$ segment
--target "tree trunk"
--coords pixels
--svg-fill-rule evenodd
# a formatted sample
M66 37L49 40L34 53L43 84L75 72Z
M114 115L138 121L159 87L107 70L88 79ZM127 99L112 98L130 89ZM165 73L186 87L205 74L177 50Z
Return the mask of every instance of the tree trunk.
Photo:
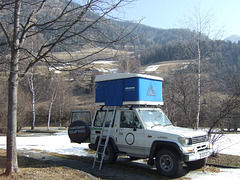
M50 125L51 113L53 102L54 101L51 101L49 109L48 117L47 130L50 130Z
M196 127L194 128L198 129L199 127L200 118L201 106L201 54L200 39L201 35L199 32L199 38L197 43L198 53L198 109L196 121Z
M56 98L56 93L54 90L52 97L49 108L48 119L47 130L50 130L50 126L51 114L53 104Z
M13 37L13 41L11 45L11 56L10 69L9 82L8 93L9 91L8 98L8 120L7 141L7 150L6 171L6 175L9 175L14 172L19 172L17 157L16 137L17 125L17 107L18 81L18 77L19 49L19 37L18 39L19 26L20 8L21 2L18 0L15 1L14 22Z
M35 126L35 118L36 120L35 116L36 118L35 111L35 91L34 86L33 75L34 77L33 73L33 69L30 71L32 71L30 76L28 80L29 82L29 86L32 96L32 119L33 117L32 122L31 129L34 130Z

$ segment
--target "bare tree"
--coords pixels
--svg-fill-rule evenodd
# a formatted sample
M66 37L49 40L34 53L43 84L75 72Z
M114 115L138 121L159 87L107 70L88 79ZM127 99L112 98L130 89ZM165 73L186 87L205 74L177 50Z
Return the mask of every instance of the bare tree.
M92 57L91 61L97 60L97 54L119 41L131 33L134 29L129 30L127 27L113 37L109 37L106 33L100 30L98 24L105 23L107 22L106 16L112 11L123 4L128 0L115 0L111 1L103 0L97 0L81 1L81 4L75 4L72 0L66 1L40 0L34 1L12 0L7 1L1 0L0 7L2 17L0 23L0 27L5 37L4 41L0 44L11 52L9 65L10 63L8 106L8 121L7 146L6 175L19 171L17 159L16 144L17 105L18 84L19 78L25 74L34 66L39 63L45 63L49 66L59 69L59 64L75 63L76 68L80 68L89 63L91 63L85 59ZM82 43L77 46L81 47L94 44L97 44L102 47L93 52L76 59L72 59L67 62L57 58L52 52L57 49L71 49L71 46L67 48L71 41L77 38L80 39ZM39 40L37 48L32 53L31 42L33 37L39 37L45 35L45 39ZM91 36L88 36L87 31L95 32ZM52 12L52 16L48 16L50 12Z
M17 102L18 96L19 68L19 51L20 43L19 39L20 25L20 15L21 1L17 0L14 3L14 12L13 31L12 40L10 40L10 36L8 34L6 29L4 28L2 23L0 23L0 25L5 34L7 40L8 46L9 46L11 50L11 54L10 69L8 93L8 118L7 139L7 152L6 169L6 173L7 175L12 173L13 172L17 172L19 171L17 158L16 143L17 118Z
M48 111L48 117L47 126L47 130L50 130L50 124L52 112L52 109L55 102L56 101L58 100L59 106L62 102L61 103L60 99L64 98L65 94L65 90L67 89L66 84L64 84L63 80L57 75L52 74L50 78L51 78L49 85L49 88L48 93L50 97L50 99Z
M30 76L28 78L29 89L30 89L32 96L32 118L31 129L34 130L35 126L36 115L34 114L36 114L35 111L35 103L36 99L35 88L34 80L33 67L31 70Z
M192 39L193 48L191 48L193 57L194 60L195 58L198 64L197 72L198 76L197 81L197 85L198 89L197 90L198 100L197 107L196 122L194 128L197 129L199 128L200 117L201 109L201 98L202 94L201 89L202 81L201 83L202 73L202 66L201 68L202 61L207 59L208 58L206 50L205 51L202 47L203 42L205 44L209 42L210 42L209 36L210 37L212 32L211 29L211 25L213 24L212 19L213 19L213 15L211 11L206 12L208 13L203 14L199 5L197 7L196 5L190 17L186 20L184 20L184 23L187 27L195 32L195 36Z
M180 126L190 126L194 129L196 127L196 123L195 119L197 110L197 106L196 105L198 100L197 89L197 78L195 74L193 72L194 65L189 65L188 69L180 70L173 73L169 78L165 79L165 87L166 91L164 91L164 96L167 100L169 103L167 108L171 109L171 113L172 115L172 110L175 115L175 116L171 118ZM174 107L170 107L170 105L172 106Z
M138 73L141 66L140 64L141 64L139 59L135 58L133 54L130 54L122 56L120 61L119 70L120 72L129 73Z
M48 130L50 130L50 124L52 109L54 101L55 102L57 95L57 90L55 89L52 93L52 95L49 107L48 114L47 129Z

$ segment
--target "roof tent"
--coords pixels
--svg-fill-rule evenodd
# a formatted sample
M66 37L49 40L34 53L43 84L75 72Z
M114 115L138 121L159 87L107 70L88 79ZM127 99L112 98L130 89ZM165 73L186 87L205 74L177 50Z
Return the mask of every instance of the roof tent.
M111 74L99 75L95 77L95 101L96 105L114 106L131 105L163 105L162 90L162 83L163 79L159 77L141 74L125 73L115 73Z

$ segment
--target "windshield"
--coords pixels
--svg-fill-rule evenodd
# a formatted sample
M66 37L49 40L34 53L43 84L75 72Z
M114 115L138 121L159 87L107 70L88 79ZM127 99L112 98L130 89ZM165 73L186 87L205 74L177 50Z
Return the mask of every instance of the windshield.
M172 124L165 114L163 113L161 109L153 109L155 110L151 109L152 110L148 109L142 109L138 110L138 111L141 117L143 122L147 127L162 126L172 125Z

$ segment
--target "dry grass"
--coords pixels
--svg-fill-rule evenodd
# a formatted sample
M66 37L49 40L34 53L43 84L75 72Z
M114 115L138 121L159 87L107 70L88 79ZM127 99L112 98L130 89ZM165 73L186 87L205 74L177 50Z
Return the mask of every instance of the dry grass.
M216 154L218 155L209 157L208 162L210 164L222 166L231 167L236 167L240 168L240 156L229 155L221 154Z
M52 179L50 180L67 179L92 179L88 175L80 171L56 165L57 164L43 162L43 161L30 158L23 156L18 157L20 171L18 174L14 174L8 177L4 176L5 167L6 159L6 151L0 148L0 179L7 180L13 179L24 180L36 179L41 180L45 180ZM240 156L233 156L220 154L214 157L210 157L208 163L215 165L218 165L234 167L240 167ZM65 155L56 154L51 152L50 155L55 156L66 159L72 159L87 163L89 163L89 158ZM138 174L145 173L153 173L149 169L145 171L146 170L136 168L132 165L125 164L124 166L127 172L140 173ZM201 171L206 171L218 173L220 170L213 166L207 166L198 170ZM122 166L116 165L111 165L111 167L116 166L116 168L122 168Z
M98 47L94 48L89 48L83 49L79 51L73 52L61 52L53 53L55 57L57 57L59 59L69 60L72 59L80 59L89 56L90 54L92 58L94 57L98 57L95 59L101 59L113 57L118 55L118 56L122 55L129 54L129 52L117 50L110 49L108 48L104 50L102 48ZM98 53L95 55L93 54Z
M85 174L81 172L76 170L58 166L55 165L50 163L42 162L42 161L29 158L21 156L18 157L20 172L16 174L12 174L12 175L6 177L4 174L5 170L6 156L6 151L2 149L0 149L0 179L3 180L10 180L14 179L21 180L30 180L34 179L43 180L56 180L63 179L61 180L74 179L83 179L90 180L91 178Z

